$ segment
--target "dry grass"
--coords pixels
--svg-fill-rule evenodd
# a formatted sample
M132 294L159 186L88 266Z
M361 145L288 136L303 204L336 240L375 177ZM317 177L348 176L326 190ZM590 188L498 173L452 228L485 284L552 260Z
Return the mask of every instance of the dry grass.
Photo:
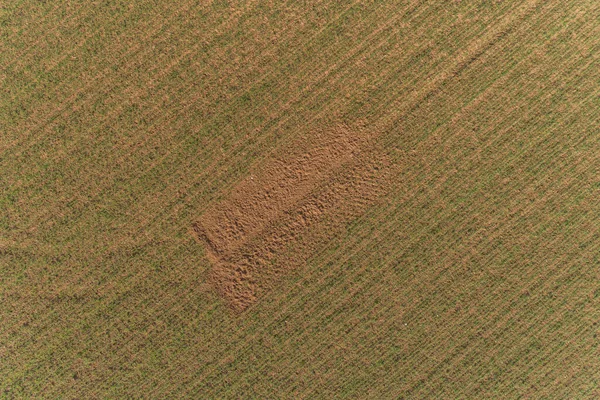
M600 112L600 5L590 0L567 2L557 0L481 2L263 2L251 1L96 3L10 2L0 9L0 321L0 397L7 398L179 398L599 398L600 244ZM246 254L255 285L237 313L228 312L232 302L219 295L218 271L233 271ZM265 188L276 183L285 163L315 173L315 179L290 178L269 201L259 200ZM216 258L189 233L195 221L218 250ZM321 137L338 133L336 126L352 134L331 147ZM215 227L238 223L242 233L232 239ZM368 174L371 160L385 160L380 176ZM305 151L324 155L317 164L301 163ZM366 144L345 140L358 134Z

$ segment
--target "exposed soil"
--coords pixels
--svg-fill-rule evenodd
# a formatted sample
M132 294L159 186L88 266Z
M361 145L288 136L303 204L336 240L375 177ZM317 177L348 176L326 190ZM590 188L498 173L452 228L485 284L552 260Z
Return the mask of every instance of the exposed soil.
M329 131L317 133L307 138L300 138L265 162L234 188L228 198L217 204L192 225L198 239L205 244L212 266L211 280L217 290L235 311L243 311L277 282L278 276L301 265L349 221L358 216L382 194L389 174L389 162L384 152L377 147L373 135L363 130L351 130L345 126L339 126Z

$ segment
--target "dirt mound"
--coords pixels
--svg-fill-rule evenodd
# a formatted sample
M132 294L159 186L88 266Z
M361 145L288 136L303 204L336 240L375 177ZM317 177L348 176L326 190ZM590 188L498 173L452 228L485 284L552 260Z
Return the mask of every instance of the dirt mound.
M275 283L278 276L298 266L303 262L351 219L356 217L378 198L384 189L389 167L388 159L376 145L373 136L363 131L352 131L343 125L334 129L297 140L280 151L254 171L231 192L230 196L205 213L193 226L197 238L206 245L208 256L213 265L211 278L217 290L235 311L243 311Z

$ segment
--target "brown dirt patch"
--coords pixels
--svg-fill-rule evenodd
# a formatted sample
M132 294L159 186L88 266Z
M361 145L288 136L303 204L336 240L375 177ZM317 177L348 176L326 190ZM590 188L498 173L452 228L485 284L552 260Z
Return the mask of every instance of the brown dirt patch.
M298 139L275 154L235 187L227 198L202 215L193 225L194 234L205 246L212 265L211 280L218 291L235 311L243 311L277 282L278 276L299 266L347 223L358 216L384 192L389 175L389 160L376 144L373 135L363 130L352 130L345 126L339 126L327 131Z

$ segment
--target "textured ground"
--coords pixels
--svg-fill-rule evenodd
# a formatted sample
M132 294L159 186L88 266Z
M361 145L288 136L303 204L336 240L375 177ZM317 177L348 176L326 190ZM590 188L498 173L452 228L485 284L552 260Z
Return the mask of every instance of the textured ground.
M595 399L600 395L600 3L591 0L437 1L142 1L64 2L10 0L0 5L0 376L0 398L372 398L499 398Z
M331 127L324 133L312 132L307 136L294 141L288 149L281 151L238 185L227 198L208 211L193 226L194 234L205 244L207 253L214 266L210 279L234 311L242 311L255 302L260 294L275 284L277 275L300 267L346 224L358 217L390 187L390 163L385 152L372 145L372 135L342 127Z

